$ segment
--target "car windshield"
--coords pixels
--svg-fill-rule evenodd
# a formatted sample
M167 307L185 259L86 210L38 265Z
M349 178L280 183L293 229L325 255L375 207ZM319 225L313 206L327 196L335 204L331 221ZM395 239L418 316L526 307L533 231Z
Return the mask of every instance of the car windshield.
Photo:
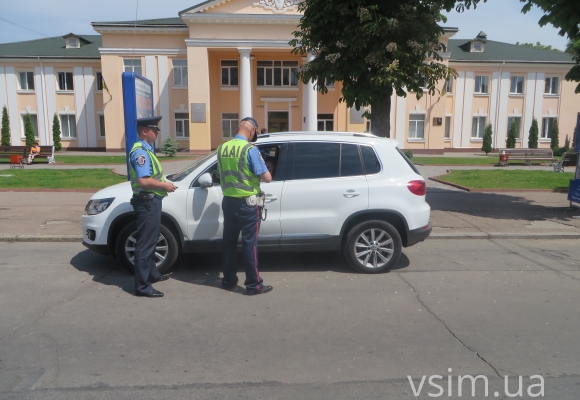
M197 160L192 164L181 172L165 176L167 179L174 182L178 182L182 180L206 161L215 155L215 150L209 154Z

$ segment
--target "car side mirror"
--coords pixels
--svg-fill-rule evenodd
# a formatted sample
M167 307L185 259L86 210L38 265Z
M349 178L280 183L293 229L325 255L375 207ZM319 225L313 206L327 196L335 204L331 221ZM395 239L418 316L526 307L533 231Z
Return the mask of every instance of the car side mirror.
M200 187L205 188L214 186L213 185L213 183L211 175L209 173L205 173L199 177L198 181L200 185Z

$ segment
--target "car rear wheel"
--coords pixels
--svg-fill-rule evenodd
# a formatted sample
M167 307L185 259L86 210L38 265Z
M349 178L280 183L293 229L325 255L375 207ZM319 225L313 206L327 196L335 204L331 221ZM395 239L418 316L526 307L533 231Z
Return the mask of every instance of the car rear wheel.
M179 248L176 240L172 232L163 225L161 225L160 232L156 246L154 258L157 268L161 274L167 273L173 266L179 254ZM119 260L128 271L134 274L134 264L135 248L137 236L137 231L136 224L133 222L124 227L118 235L116 243L116 253Z
M366 273L380 273L389 270L398 260L400 256L402 247L402 242L398 231L390 224L384 221L376 220L361 223L355 226L347 233L345 245L343 249L344 255L346 259L355 270Z

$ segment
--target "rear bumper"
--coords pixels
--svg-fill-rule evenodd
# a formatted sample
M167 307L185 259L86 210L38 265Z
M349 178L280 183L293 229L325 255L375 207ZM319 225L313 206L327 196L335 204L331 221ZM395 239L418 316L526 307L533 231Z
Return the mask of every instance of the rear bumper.
M408 247L425 240L430 234L432 230L432 224L429 222L428 224L422 227L417 229L411 230L407 233L407 242L406 247Z
M100 254L109 255L112 253L107 245L97 245L88 243L85 241L83 241L82 244L89 249L96 252Z

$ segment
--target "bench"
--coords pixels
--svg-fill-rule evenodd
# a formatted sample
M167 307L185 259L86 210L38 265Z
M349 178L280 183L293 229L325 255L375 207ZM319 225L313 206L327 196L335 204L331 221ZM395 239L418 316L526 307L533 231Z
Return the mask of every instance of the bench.
M5 156L9 156L14 155L23 157L23 160L25 163L30 153L31 146L0 146L0 157ZM54 145L40 145L41 149L40 153L35 156L35 158L46 158L49 164L55 163L54 154Z
M522 148L504 148L499 150L500 159L499 166L509 166L510 161L523 161L525 165L531 165L532 161L543 161L551 163L557 162L553 155L552 150L549 148L536 149ZM501 156L504 151L506 155L510 155L507 161L502 161Z

